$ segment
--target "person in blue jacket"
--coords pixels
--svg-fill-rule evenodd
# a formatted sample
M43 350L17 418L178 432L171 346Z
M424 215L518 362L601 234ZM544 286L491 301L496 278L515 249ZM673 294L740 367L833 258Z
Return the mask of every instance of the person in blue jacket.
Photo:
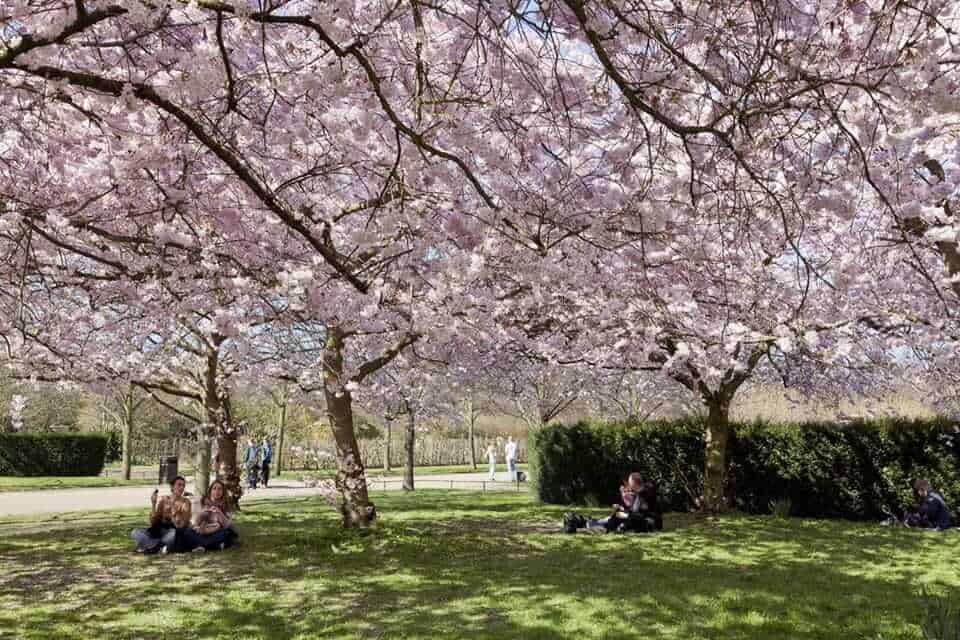
M928 479L917 479L914 484L914 493L917 500L917 506L914 512L907 515L906 524L913 527L939 529L937 530L949 529L952 525L951 512L943 496L938 492L933 490Z
M259 472L259 450L253 438L249 438L246 451L243 459L243 463L246 468L249 488L256 489Z
M270 475L270 466L272 459L272 446L269 440L265 438L263 441L261 451L261 481L264 488L268 486Z

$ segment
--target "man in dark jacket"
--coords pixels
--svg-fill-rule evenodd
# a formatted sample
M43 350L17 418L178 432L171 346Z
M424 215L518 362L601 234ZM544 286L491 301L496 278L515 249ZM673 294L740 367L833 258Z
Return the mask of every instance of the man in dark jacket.
M270 477L270 465L272 461L272 446L269 440L265 438L262 445L261 452L261 473L262 487L267 488Z
M614 530L623 531L649 532L663 529L662 514L658 502L656 485L649 480L642 482L640 491L635 495L634 501L627 513L628 517L622 525Z
M932 528L940 530L950 528L952 524L950 510L941 494L933 490L928 480L924 479L917 479L914 484L914 493L917 500L917 507L915 511L907 515L905 523L909 526L923 528Z
M600 519L588 519L579 514L569 513L564 515L564 530L568 533L573 533L580 528L594 529L601 528L609 532L648 532L662 529L662 514L658 505L656 486L651 482L643 480L640 473L634 472L629 475L620 488L621 502L613 506L613 512L610 516Z
M247 448L243 458L243 463L246 468L249 488L256 489L260 468L259 462L260 458L260 453L256 443L252 438L248 438Z

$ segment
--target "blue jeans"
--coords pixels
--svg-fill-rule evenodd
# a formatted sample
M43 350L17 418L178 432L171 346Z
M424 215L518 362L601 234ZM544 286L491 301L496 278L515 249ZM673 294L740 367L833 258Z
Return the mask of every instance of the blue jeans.
M169 546L174 544L176 537L176 529L171 527L161 527L151 528L139 528L132 530L130 536L137 543L137 547L146 551L154 551L158 550L163 546Z
M198 547L202 547L207 550L219 550L222 544L226 548L232 545L238 536L232 528L222 528L210 534L201 534L190 528L182 530L182 531L175 550L181 552L192 551Z

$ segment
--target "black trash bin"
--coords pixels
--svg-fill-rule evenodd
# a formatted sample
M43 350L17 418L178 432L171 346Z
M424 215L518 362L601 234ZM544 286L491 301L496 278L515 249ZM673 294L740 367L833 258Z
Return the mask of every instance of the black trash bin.
M158 484L169 484L178 474L178 456L165 456L160 458L159 476Z

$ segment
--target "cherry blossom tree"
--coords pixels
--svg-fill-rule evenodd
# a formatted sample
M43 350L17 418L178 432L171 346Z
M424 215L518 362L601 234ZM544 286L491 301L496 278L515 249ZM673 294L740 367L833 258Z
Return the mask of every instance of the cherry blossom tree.
M815 352L835 366L852 359L856 342L891 332L901 321L882 291L889 286L903 290L906 277L884 282L865 271L860 251L877 243L891 226L904 236L904 209L916 200L897 198L924 157L904 158L902 151L931 134L921 126L941 112L957 89L948 72L957 65L954 29L957 8L942 2L743 3L732 7L711 4L566 0L524 4L509 15L515 27L508 36L491 29L483 34L511 54L527 77L519 80L568 135L541 141L558 161L550 182L593 196L594 208L582 207L586 199L567 198L586 218L563 206L529 219L527 243L544 258L529 269L503 255L503 295L529 308L518 324L548 361L661 370L700 396L708 411L705 506L722 509L729 406L738 389L755 374L774 371L803 352ZM930 194L938 206L951 187L942 184ZM493 7L485 15L492 24L503 19Z
M888 287L905 296L905 278L883 281L865 270L860 251L892 231L906 249L950 235L941 213L954 181L954 149L937 157L944 177L915 178L927 144L956 92L955 5L940 0L718 3L595 1L390 3L180 2L27 0L0 10L0 146L0 222L11 308L16 310L40 256L48 278L107 287L150 314L140 296L154 286L189 292L216 270L230 271L230 291L254 290L299 340L312 333L312 344L285 375L322 384L339 450L345 524L364 526L371 512L352 424L352 392L425 336L457 334L465 308L493 324L491 343L515 347L547 365L660 370L699 395L708 411L706 507L722 509L729 402L746 381L808 351L836 364L855 358L858 337L890 332ZM930 253L946 257L951 249L937 245L917 258L896 258L929 275ZM0 333L17 336L16 312Z
M488 383L488 392L495 407L503 413L521 419L528 428L536 428L547 424L559 416L581 397L585 385L584 371L577 367L548 364L524 354L498 358L498 368L486 372Z
M119 383L131 387L123 401L125 418L130 418L137 404L132 388L140 389L171 411L195 424L199 443L196 482L199 491L204 491L209 480L210 439L217 439L221 465L219 471L227 484L229 500L236 502L241 495L236 457L237 426L232 419L230 405L230 380L243 363L238 341L221 332L218 327L232 333L223 323L225 318L205 314L192 304L189 312L174 312L173 317L157 313L146 315L135 308L107 303L75 289L69 297L48 299L49 288L39 288L36 280L31 297L20 299L22 320L17 327L20 345L9 356L7 364L23 377L49 381L67 381L86 385L96 390L115 388Z
M669 415L686 414L694 410L699 403L698 398L673 380L661 376L658 372L642 371L592 370L594 377L590 385L585 386L583 394L600 417L622 420L644 421L659 415Z
M436 287L412 299L410 283L438 280L448 241L439 215L466 187L483 194L481 184L464 160L431 142L430 121L459 106L457 95L440 96L428 111L422 47L404 36L422 19L419 6L350 8L346 20L331 6L303 14L300 3L277 2L256 10L214 1L157 6L137 1L98 4L48 1L18 4L0 17L5 27L0 63L0 99L5 111L3 144L22 150L4 169L1 191L11 267L39 241L52 261L66 253L85 258L87 266L71 277L96 284L106 271L110 286L139 306L143 290L168 283L170 290L188 289L218 270L233 277L229 288L239 294L251 288L276 301L290 323L320 327L315 360L340 455L345 524L364 527L371 512L353 429L351 389L420 337L416 305L441 303L448 294ZM383 350L368 359L351 361L351 344L376 334ZM406 327L384 338L383 324ZM448 186L465 177L467 186L449 191Z

